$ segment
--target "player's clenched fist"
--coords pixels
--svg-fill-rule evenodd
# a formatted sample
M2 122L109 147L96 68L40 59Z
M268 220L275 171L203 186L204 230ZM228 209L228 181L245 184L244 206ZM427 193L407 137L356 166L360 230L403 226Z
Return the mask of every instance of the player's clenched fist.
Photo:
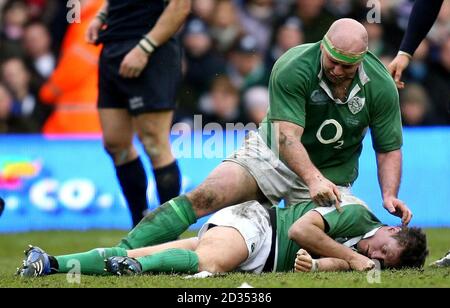
M313 272L318 270L318 262L317 260L312 258L306 250L302 249L300 249L297 253L294 266L294 271L297 272Z

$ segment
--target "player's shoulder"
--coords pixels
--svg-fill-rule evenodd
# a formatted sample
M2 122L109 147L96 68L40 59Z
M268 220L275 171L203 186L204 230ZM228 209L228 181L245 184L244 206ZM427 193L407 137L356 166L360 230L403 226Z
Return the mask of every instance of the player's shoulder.
M303 76L306 78L311 78L311 75L317 74L317 71L319 67L320 49L320 43L310 43L296 46L285 52L276 62L271 73L278 77L293 78L295 75L295 80L299 81L299 77Z
M304 44L296 46L291 48L282 55L276 62L274 67L278 69L292 69L300 65L304 68L309 68L302 65L307 64L311 64L315 58L318 58L320 53L320 43L307 43L309 44Z
M371 52L368 52L365 59L363 63L363 68L370 80L369 86L370 86L381 91L392 91L397 89L394 81L388 70L378 57Z

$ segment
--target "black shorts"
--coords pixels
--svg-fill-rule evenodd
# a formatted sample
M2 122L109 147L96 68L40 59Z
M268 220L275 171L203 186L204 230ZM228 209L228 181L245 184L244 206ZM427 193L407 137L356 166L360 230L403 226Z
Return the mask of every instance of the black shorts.
M138 41L134 40L130 41L110 42L106 43L103 48L100 56L99 71L99 85L98 108L126 108L133 115L164 110L173 110L177 106L175 101L177 89L181 79L181 48L177 39L171 39L163 45L156 49L150 57L147 65L138 78L124 78L119 75L120 66L123 59L128 52L137 45Z

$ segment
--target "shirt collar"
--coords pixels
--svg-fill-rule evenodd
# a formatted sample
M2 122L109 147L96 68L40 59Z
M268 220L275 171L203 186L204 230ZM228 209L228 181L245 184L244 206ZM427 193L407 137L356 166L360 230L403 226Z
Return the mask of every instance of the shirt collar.
M335 103L340 104L345 104L349 101L360 91L362 87L370 81L370 79L364 69L364 64L362 61L358 69L357 79L354 86L350 92L350 94L345 102L343 102L339 99L335 99L332 94L332 92L323 78L324 72L323 73L322 57L320 57L320 70L317 76L319 79L319 85L325 92Z

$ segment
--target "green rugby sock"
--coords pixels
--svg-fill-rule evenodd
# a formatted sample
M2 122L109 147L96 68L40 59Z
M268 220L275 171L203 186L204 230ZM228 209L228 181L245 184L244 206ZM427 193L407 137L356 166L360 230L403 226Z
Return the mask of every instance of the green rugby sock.
M170 200L159 207L144 217L138 225L119 243L118 247L129 249L134 249L142 247L150 246L168 242L177 239L191 224L195 223L197 219L191 203L186 196L180 196Z
M141 264L143 272L160 272L169 273L173 272L184 273L197 273L199 264L198 257L196 252L190 250L182 249L167 249L167 250L144 257L137 258L137 261Z
M127 250L119 247L115 247L111 248L102 248L94 249L88 252L58 256L55 257L58 263L58 273L67 273L71 271L75 271L79 270L80 274L97 275L101 275L105 274L104 270L105 266L104 260L110 257L115 256L127 256Z

